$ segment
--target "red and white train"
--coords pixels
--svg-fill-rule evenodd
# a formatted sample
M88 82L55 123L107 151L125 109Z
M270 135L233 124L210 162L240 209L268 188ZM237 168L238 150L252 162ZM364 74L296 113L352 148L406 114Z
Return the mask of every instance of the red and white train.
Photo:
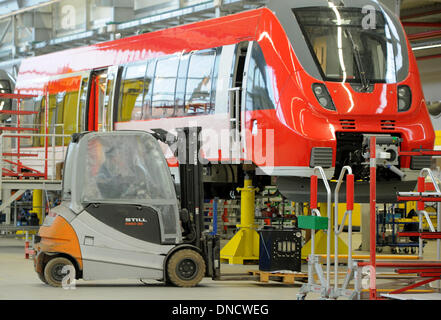
M307 181L316 166L323 166L328 179L337 178L343 165L351 165L358 181L367 181L369 177L369 164L363 156L367 146L364 138L372 134L384 138L384 146L380 147L389 156L378 170L378 202L387 194L394 198L396 189L412 190L419 170L430 165L431 157L399 157L398 150L433 149L435 135L425 103L416 61L402 26L395 15L376 1L358 0L295 0L272 0L266 7L196 23L26 59L21 63L15 90L25 94L49 94L48 115L44 114L44 100L35 99L24 108L41 111L32 121L40 125L47 118L50 126L62 125L65 134L88 130L118 130L125 129L146 130L161 128L170 131L177 128L196 125L203 128L204 156L212 161L205 175L214 192L231 188L232 184L241 184L244 173L255 174L255 183L264 184L277 182L283 194L294 201L308 201ZM360 202L368 201L366 194L361 188L356 198ZM32 147L39 147L37 138ZM233 145L239 146L235 154Z

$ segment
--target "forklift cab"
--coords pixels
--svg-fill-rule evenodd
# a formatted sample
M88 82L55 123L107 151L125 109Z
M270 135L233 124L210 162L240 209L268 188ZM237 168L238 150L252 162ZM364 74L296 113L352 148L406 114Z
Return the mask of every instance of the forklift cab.
M74 213L78 214L85 210L99 220L116 229L141 240L145 240L158 244L179 244L182 240L179 218L178 203L171 175L159 144L151 134L145 132L127 131L117 131L109 135L95 132L75 135L67 153L65 175L63 190L63 199L69 200L69 207ZM112 210L113 214L109 215L108 211Z
M183 242L178 205L178 202L169 168L158 142L150 133L138 131L117 131L115 132L90 132L73 135L67 153L63 177L63 199L60 205L51 210L52 214L45 219L34 244L37 253L34 259L35 270L42 281L53 286L61 286L66 275L61 272L66 264L75 268L75 279L91 280L128 278L161 280L178 286L189 287L198 284L206 273L205 255L199 247Z

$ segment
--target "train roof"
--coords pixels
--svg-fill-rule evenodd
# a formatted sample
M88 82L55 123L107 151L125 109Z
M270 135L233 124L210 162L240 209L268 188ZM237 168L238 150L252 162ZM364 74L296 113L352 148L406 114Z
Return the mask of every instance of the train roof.
M24 59L21 64L17 81L20 87L20 82L36 75L45 77L76 72L115 65L119 65L135 61L148 59L159 56L206 49L255 39L260 18L266 13L273 14L268 8L260 8L227 16L207 20L120 39L56 52Z

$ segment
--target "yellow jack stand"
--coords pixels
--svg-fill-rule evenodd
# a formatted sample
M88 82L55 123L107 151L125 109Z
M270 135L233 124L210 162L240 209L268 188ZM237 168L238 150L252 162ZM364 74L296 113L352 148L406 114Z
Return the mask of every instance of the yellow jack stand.
M315 235L315 254L327 254L327 234L323 230L319 230ZM311 252L311 242L310 240L302 247L301 254L301 259L305 260L309 256ZM338 254L347 254L348 250L347 244L339 237L338 238L339 243L338 250ZM331 254L334 254L334 232L333 228L334 224L334 220L332 218L331 224L332 228L331 229ZM321 217L328 217L327 211L327 207L326 203L321 203L320 207ZM311 230L312 233L316 230Z
M33 199L32 197L33 207L32 212L36 213L39 219L39 223L41 226L43 219L43 201L42 190L33 190Z
M255 209L255 192L259 189L252 187L252 180L245 176L244 187L242 188L237 188L237 190L241 192L241 222L238 226L239 230L220 252L220 257L222 262L226 261L230 264L244 264L244 261L255 262L259 260L259 236L256 230L257 226L254 219Z
M41 225L43 221L43 212L42 207L43 209L43 203L42 190L33 190L32 203L32 209L29 213L36 213L39 219L39 225ZM22 235L26 233L27 232L21 231L23 230L19 230L15 233L18 235ZM31 230L27 233L29 234L35 234L38 232L35 230Z

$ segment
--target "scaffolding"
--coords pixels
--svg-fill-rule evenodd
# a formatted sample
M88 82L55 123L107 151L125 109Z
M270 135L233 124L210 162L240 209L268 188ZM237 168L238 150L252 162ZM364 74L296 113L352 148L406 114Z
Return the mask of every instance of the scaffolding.
M16 201L28 190L57 191L61 190L62 185L61 176L57 172L57 163L64 161L66 146L56 146L57 138L61 139L68 138L69 135L49 133L47 103L45 103L44 114L46 118L43 125L36 125L34 120L29 123L22 122L24 116L36 116L38 111L22 110L22 100L38 98L34 95L18 94L0 94L1 99L10 99L16 102L11 110L0 110L0 114L12 118L7 122L1 124L0 145L0 194L1 200L0 213L5 215L5 221L0 226L0 233L8 233L20 230L27 231L37 229L39 226L18 226L15 219L12 225L11 204ZM31 143L25 143L25 141L36 141L36 139L41 142L41 146L36 147ZM45 208L41 208L41 212L45 212ZM46 95L43 99L47 99Z

